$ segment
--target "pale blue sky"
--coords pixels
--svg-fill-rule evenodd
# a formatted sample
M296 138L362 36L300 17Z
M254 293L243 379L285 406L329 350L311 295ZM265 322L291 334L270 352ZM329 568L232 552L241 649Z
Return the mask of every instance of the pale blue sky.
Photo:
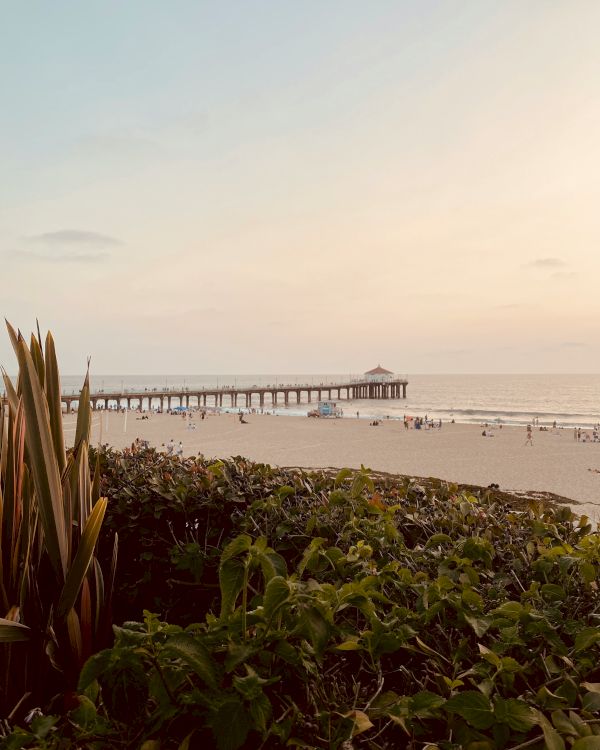
M376 362L403 372L600 371L599 302L595 281L600 277L600 44L600 4L594 1L419 2L276 0L268 2L0 2L3 20L0 30L0 241L3 315L28 331L37 317L56 334L64 372L77 372L91 353L95 373L360 371ZM1 336L0 361L11 365L8 340Z

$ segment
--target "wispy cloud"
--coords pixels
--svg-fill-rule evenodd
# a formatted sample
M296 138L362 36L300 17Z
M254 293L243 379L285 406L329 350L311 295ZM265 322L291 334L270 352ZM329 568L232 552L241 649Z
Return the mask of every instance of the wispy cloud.
M535 259L524 265L529 268L546 269L552 269L562 267L566 265L564 261L559 258L553 257L544 257Z
M111 256L108 249L122 244L117 238L97 232L80 230L65 229L28 236L24 240L27 246L18 251L18 256L25 259L42 261L52 263L69 263L84 264L101 262Z
M113 246L121 244L119 240L113 237L96 232L88 231L65 229L31 236L25 239L30 243L47 245L52 247L57 246L72 245L92 247L104 247Z

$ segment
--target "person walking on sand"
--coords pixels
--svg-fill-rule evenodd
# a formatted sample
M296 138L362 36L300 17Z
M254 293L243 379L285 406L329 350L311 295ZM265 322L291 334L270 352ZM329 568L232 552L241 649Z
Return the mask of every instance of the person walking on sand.
M167 455L172 455L174 451L174 442L173 438L171 438L167 446Z
M183 448L182 441L179 441L178 447L176 453L178 457L183 457Z
M526 440L524 446L531 445L529 446L533 447L532 428L530 424L528 424L527 427L527 435Z

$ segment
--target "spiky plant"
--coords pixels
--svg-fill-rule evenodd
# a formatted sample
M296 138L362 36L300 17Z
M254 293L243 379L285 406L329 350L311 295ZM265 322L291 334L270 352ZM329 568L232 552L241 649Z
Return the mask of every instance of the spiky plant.
M105 577L94 554L107 503L100 495L100 479L97 466L92 478L88 457L91 414L89 395L89 368L81 391L73 450L65 450L63 430L60 381L53 337L48 333L43 348L40 334L32 335L29 343L7 322L8 333L18 362L18 380L15 387L3 368L6 397L0 408L0 608L0 699L0 714L5 718L33 705L44 705L57 695L66 695L75 684L81 666L90 655L105 645L110 628L110 604L117 546L115 536L111 569Z

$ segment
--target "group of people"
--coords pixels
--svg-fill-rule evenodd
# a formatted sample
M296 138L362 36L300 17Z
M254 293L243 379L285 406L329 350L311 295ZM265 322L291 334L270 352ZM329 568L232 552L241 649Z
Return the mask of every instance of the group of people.
M176 455L179 457L183 457L183 453L184 451L182 441L179 441L177 448L172 437L167 445L162 444L163 449L164 448L167 455Z
M600 442L600 427L597 423L593 428L591 432L585 431L578 427L574 428L573 437L576 442L593 442L595 443Z
M591 431L576 427L573 428L573 441L586 443L587 442L600 443L600 425L596 424ZM539 426L539 418L534 418L531 423L526 425L526 435L525 446L533 446L533 429L532 425L539 427L539 431L549 432L548 426ZM552 432L556 434L561 434L558 430L556 421L554 421L552 427Z
M149 441L144 439L136 438L132 444L130 450L131 454L135 454L142 450L147 449L150 447ZM126 452L130 452L126 449L125 450Z
M442 429L442 422L441 418L437 420L432 419L428 419L428 414L423 417L415 417L414 419L405 415L404 418L404 426L406 431L412 427L418 430L423 429L427 430L432 429Z

